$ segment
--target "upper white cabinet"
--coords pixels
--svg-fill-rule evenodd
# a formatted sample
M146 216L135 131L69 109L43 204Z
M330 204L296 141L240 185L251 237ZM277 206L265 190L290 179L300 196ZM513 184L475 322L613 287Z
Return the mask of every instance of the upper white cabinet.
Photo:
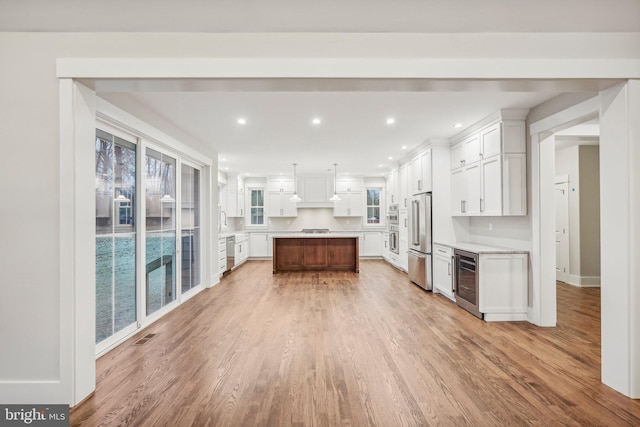
M227 217L243 217L245 212L244 207L245 198L244 195L244 179L240 176L229 175L227 181L227 185L226 189L227 195Z
M419 193L432 191L432 156L431 149L427 149L413 158L409 164L410 169L408 174L409 178L409 191L411 195Z
M296 203L289 200L293 195L294 191L294 184L292 179L269 179L267 183L267 213L269 217L297 217L297 207Z
M398 169L394 169L394 170L390 172L387 176L386 181L386 198L387 206L394 204L399 204L398 185L398 173L399 175Z
M334 216L338 217L357 216L364 216L364 182L362 178L339 178L336 182L337 195L339 196L341 200L334 202Z
M409 170L409 164L403 164L398 170L398 202L400 210L407 209L409 201L409 189L408 191L409 178L408 174Z
M463 137L453 143L451 149L451 208L453 216L526 216L526 141L524 115L522 111L501 110L498 117L488 123L462 133ZM520 118L513 118L514 114Z

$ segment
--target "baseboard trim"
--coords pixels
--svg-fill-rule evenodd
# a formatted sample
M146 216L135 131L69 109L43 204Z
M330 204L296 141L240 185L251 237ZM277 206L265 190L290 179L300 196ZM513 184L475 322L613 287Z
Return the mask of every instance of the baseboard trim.
M567 279L568 279L567 283L574 286L581 287L600 287L601 281L600 276L586 276L568 275Z

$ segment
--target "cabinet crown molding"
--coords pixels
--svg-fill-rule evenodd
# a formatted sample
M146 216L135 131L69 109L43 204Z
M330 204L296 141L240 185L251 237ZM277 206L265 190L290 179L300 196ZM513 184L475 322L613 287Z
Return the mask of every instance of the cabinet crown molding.
M450 145L453 145L458 142L488 126L498 122L511 121L525 121L527 115L530 109L501 109L496 112L473 124L457 134L450 138Z

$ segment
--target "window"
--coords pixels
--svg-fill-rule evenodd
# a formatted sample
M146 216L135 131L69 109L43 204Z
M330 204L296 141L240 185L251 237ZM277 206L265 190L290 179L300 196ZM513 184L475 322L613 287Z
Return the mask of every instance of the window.
M381 209L380 200L381 188L367 188L367 199L366 214L367 224L381 224L381 215L380 217Z
M250 189L250 225L264 225L264 189Z

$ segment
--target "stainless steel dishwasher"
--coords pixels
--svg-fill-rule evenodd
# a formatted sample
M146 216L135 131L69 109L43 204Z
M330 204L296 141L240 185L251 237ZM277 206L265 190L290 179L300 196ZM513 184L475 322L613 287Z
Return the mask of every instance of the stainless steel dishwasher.
M235 262L235 236L228 236L226 239L226 248L227 260L226 271L230 271L233 267Z

